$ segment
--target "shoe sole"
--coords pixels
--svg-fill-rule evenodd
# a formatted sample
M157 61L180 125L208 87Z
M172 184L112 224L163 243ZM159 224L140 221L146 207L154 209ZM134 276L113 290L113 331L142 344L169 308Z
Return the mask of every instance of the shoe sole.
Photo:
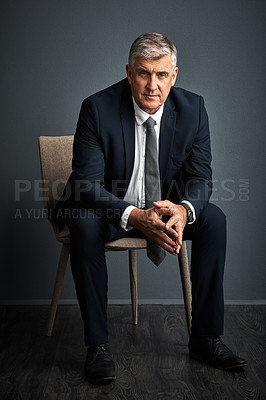
M191 358L198 361L204 362L218 369L223 370L228 370L239 369L247 366L247 363L243 364L237 364L233 366L225 367L218 366L217 364L211 362L201 355L196 353L189 353L190 358Z
M116 381L116 377L114 376L109 376L111 377L106 377L94 380L92 380L88 379L89 382L93 384L105 384L112 383L115 379Z

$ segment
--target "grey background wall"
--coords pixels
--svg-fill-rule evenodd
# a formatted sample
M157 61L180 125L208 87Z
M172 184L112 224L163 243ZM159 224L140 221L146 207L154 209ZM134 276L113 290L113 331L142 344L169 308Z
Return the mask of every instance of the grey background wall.
M223 209L228 218L228 249L225 278L225 297L227 301L261 301L266 299L265 290L266 277L265 258L265 135L265 28L266 2L262 0L140 0L131 1L127 0L60 0L2 0L0 8L1 22L1 189L1 264L0 297L2 302L46 301L50 298L60 247L53 237L52 230L42 214L42 203L39 188L40 175L38 145L38 135L70 135L74 133L81 101L89 95L125 77L125 67L130 44L141 33L151 31L162 32L177 44L179 54L179 74L177 85L203 95L209 115L212 139L214 191L212 201ZM147 260L144 252L139 251L139 297L148 302L182 299L176 258L169 256L158 270ZM129 298L127 255L122 253L108 254L109 273L109 296L111 301L122 301ZM69 268L61 298L70 301L76 297ZM22 193L14 188L25 180L29 188Z

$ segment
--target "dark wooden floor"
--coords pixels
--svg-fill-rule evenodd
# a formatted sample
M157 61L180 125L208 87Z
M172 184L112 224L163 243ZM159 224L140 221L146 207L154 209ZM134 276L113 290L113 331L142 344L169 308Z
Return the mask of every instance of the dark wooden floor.
M83 345L82 324L77 306L59 306L53 337L49 338L44 336L48 306L0 306L0 339L1 343L0 354L0 400L65 400L74 399L153 400L184 399L213 400L266 399L266 306L227 306L226 311L224 340L232 349L236 349L240 355L248 359L249 366L241 372L226 372L218 370L189 359L187 347L188 338L186 330L184 308L180 305L139 305L139 325L135 328L131 322L130 305L111 305L109 311L110 345L117 367L117 380L110 385L96 386L88 384L83 377L83 367L86 351Z

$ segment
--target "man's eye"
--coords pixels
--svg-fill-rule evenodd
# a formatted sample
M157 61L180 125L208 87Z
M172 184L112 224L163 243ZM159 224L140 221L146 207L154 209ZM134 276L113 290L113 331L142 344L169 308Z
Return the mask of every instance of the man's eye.
M140 71L140 74L145 76L149 74L148 73L147 71Z
M159 73L159 77L166 77L167 75L168 74L164 72L160 72L162 73Z

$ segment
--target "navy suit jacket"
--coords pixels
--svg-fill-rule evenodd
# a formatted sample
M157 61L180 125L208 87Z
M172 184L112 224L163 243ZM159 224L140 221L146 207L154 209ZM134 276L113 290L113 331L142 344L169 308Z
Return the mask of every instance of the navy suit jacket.
M107 218L112 223L118 226L122 213L129 204L123 200L133 170L135 149L135 128L134 111L131 91L129 82L125 79L89 97L83 101L74 138L72 172L68 184L71 190L66 190L57 208L86 207ZM202 97L180 88L172 87L165 103L161 124L159 144L159 160L161 183L162 200L168 199L176 204L183 199L189 201L193 204L197 217L207 203L211 194L212 185L211 180L211 162L210 139L208 120Z

